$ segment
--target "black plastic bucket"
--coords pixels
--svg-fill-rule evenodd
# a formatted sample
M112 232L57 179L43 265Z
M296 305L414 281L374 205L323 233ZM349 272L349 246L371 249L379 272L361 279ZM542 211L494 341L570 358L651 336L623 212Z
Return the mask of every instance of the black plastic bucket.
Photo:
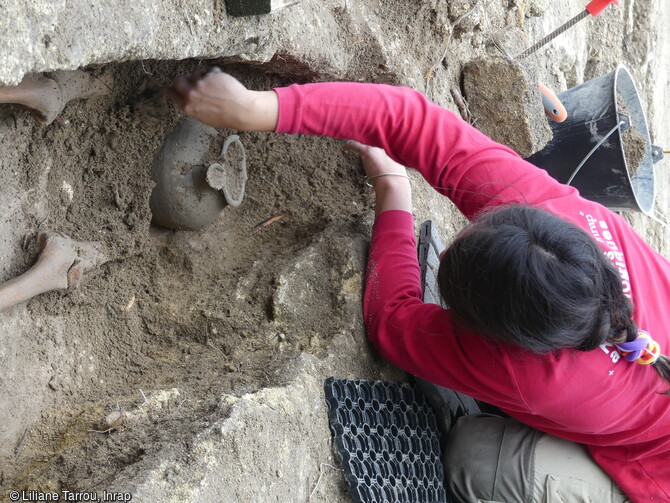
M577 188L583 197L597 202L615 211L633 209L648 215L652 212L655 196L654 164L664 157L661 148L652 145L643 108L632 76L624 66L620 65L612 73L593 79L558 95L567 110L568 118L562 123L550 121L554 137L544 148L526 160L546 170L553 178ZM644 140L645 146L644 156L637 168L627 166L622 135L632 126Z

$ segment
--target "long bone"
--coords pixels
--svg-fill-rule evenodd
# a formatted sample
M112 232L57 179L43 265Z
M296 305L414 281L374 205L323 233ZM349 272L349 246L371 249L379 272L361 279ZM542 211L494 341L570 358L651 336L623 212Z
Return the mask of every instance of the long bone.
M85 272L102 264L108 260L97 243L89 242L78 242L56 233L44 232L38 235L38 242L41 250L37 262L25 273L0 285L0 311L7 309L28 300L37 295L51 291L60 290L72 290L78 286Z
M42 125L48 125L58 116L67 104L73 100L111 93L112 77L109 73L98 79L80 69L73 71L57 71L51 74L50 78L35 74L26 75L18 86L0 87L0 103L9 103L22 105L30 109L35 120Z

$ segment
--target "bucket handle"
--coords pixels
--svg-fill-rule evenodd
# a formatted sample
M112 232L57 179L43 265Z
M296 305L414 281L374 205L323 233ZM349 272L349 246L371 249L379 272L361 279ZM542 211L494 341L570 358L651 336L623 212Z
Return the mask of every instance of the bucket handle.
M574 178L588 160L601 145L618 129L627 122L622 120L617 124L596 144L589 152L573 172L566 183L566 185L570 185Z

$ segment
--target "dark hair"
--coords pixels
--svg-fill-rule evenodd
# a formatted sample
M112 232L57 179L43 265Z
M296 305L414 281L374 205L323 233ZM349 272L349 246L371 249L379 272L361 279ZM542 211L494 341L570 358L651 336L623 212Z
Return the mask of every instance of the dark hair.
M625 297L619 273L593 238L580 228L543 210L522 205L511 205L482 214L459 234L443 255L438 272L438 283L442 297L455 314L485 335L513 343L538 353L545 353L556 349L569 348L585 351L593 350L607 341L616 342L632 341L638 336L638 328L631 318L633 304ZM670 360L662 355L653 366L665 380L670 381Z

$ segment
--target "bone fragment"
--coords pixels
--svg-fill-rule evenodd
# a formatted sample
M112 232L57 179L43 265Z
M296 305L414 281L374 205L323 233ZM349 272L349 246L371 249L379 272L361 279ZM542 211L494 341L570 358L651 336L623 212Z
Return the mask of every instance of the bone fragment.
M73 71L58 71L48 74L50 78L57 82L64 100L67 103L73 100L87 98L95 96L107 95L111 92L113 81L110 73L106 73L102 76L97 78L90 74L81 70Z
M38 241L41 249L37 262L26 272L18 277L0 285L0 311L7 309L43 293L58 290L72 290L78 286L85 272L102 264L108 260L101 251L99 244L90 242L77 242L67 237L55 233L43 232L38 235Z
M4 87L0 87L0 103L7 103L18 104L29 108L36 121L42 125L46 125L52 122L64 108L65 104L60 88L57 82L51 79L38 75L26 75L20 84L16 86Z
M52 73L49 78L36 74L27 74L18 86L0 87L0 103L9 103L22 105L30 109L35 120L42 125L48 125L60 114L68 102L73 100L108 94L111 92L112 78L109 73L100 78L96 78L80 69L73 71L57 71Z

